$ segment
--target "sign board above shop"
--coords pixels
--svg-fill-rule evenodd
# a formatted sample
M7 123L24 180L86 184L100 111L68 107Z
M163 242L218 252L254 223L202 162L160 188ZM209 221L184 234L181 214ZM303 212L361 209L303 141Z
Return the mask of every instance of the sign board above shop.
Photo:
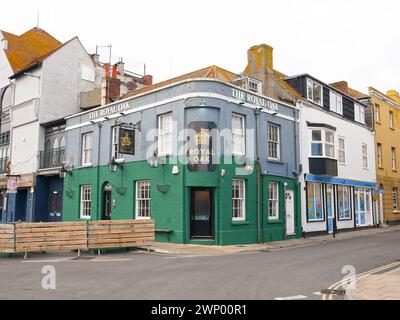
M233 88L232 91L232 96L236 99L243 101L243 102L258 106L269 110L274 112L278 112L279 108L279 104L278 103L262 97L258 96Z
M127 102L123 102L125 103L116 104L109 107L108 107L90 112L89 116L89 120L92 120L100 118L109 116L129 110L131 107L129 103Z

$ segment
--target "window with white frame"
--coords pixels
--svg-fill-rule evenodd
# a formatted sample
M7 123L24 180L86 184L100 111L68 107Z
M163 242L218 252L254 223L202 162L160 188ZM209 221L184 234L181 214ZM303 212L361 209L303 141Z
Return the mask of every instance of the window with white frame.
M90 131L90 133L86 133L82 135L82 164L83 166L92 164L92 157L93 139L93 135Z
M173 120L172 113L166 113L168 114L159 115L158 118L158 156L165 156L172 155L173 151Z
M339 185L338 188L338 200L339 218L340 220L351 219L351 196L350 187L346 186Z
M274 160L279 161L280 159L280 126L273 124L268 124L268 156L269 160Z
M379 123L381 122L381 121L380 105L379 104L375 104L375 121Z
M232 204L232 208L233 212L232 213L233 221L245 221L246 217L246 210L245 206L246 202L245 181L246 180L233 179L232 184L232 199L233 203Z
M92 189L91 185L82 185L80 189L80 218L83 219L90 219L91 217L92 203Z
M308 221L311 222L319 222L324 221L324 211L322 191L322 184L318 183L308 183L307 186L307 213Z
M311 157L322 157L335 158L335 135L333 131L317 129L318 130L312 130L311 135Z
M391 152L392 164L392 168L393 170L397 170L397 164L396 153L396 149L392 147Z
M245 117L241 115L236 114L232 114L232 151L233 155L244 156L246 153L246 149L245 142L246 144L245 133Z
M270 182L268 185L268 216L269 220L279 220L279 183L274 182Z
M366 123L365 116L365 107L359 104L355 103L354 109L355 113L355 121L360 123L364 124Z
M136 219L150 219L151 217L151 184L150 180L144 180L140 181L136 181Z
M333 91L330 91L330 110L334 112L342 115L343 113L343 100L342 95L339 94Z
M345 138L343 137L339 137L338 142L339 140L339 146L338 151L339 157L339 163L342 164L346 164L346 145Z
M396 211L397 212L399 208L398 205L398 189L397 187L393 187L393 211Z
M112 139L111 150L111 154L112 158L117 159L119 159L120 155L119 154L119 128L118 126L114 126L112 129Z
M248 87L249 91L250 91L257 93L262 93L262 82L258 80L252 78L248 78Z
M368 157L368 146L365 144L363 144L362 147L362 159L363 167L364 169L368 169L369 168Z
M379 143L377 145L377 159L378 167L382 167L383 163L382 154L382 145L383 144Z
M392 129L396 128L394 126L394 113L391 111L389 111L389 118L390 128Z
M323 105L322 100L323 92L323 86L314 81L310 79L307 79L307 99L321 106Z

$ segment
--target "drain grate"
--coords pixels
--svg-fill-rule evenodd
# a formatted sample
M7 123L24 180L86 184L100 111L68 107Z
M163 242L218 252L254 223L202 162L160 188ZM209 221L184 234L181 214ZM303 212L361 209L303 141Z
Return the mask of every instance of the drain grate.
M346 292L345 290L335 290L329 289L328 289L321 290L321 293L326 294L331 294L339 296L343 296L347 293Z

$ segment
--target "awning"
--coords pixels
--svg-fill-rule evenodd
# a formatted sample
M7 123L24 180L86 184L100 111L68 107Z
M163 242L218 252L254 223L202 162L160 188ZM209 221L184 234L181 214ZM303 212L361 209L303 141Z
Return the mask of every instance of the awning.
M378 185L376 182L367 182L352 180L336 178L325 177L321 176L307 175L306 180L307 182L326 183L326 184L343 185L357 187L363 188L376 189Z

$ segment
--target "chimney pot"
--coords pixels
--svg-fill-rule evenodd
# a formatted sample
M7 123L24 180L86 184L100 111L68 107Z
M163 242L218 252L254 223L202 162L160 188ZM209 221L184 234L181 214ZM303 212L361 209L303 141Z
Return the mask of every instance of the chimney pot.
M398 103L400 104L400 95L398 91L394 90L389 90L388 92L387 90L387 95L392 99Z

